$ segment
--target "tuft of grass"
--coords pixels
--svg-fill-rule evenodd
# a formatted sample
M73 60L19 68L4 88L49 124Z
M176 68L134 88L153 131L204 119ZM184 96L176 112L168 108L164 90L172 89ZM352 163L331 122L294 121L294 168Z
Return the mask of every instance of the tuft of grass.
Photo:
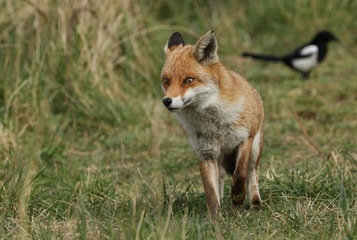
M324 2L303 0L299 1L274 0L267 2L202 0L173 2L160 0L149 3L143 0L71 1L4 1L0 4L0 239L276 239L353 239L357 237L356 178L357 86L354 79L357 74L356 21L357 2L346 0ZM187 43L193 43L210 28L218 35L220 58L227 67L238 72L254 85L263 97L266 117L264 124L264 149L259 168L259 178L264 209L257 211L248 210L248 201L240 208L233 208L229 195L230 178L227 178L221 218L215 225L208 218L204 192L200 179L196 157L188 144L185 134L172 115L161 106L160 71L164 61L163 47L172 32L181 31ZM328 28L340 38L340 42L329 45L329 55L323 64L313 71L309 81L300 80L300 76L279 64L261 63L239 57L242 51L253 51L279 55L310 40L316 31ZM290 108L296 110L307 133L323 155L319 156L306 140Z

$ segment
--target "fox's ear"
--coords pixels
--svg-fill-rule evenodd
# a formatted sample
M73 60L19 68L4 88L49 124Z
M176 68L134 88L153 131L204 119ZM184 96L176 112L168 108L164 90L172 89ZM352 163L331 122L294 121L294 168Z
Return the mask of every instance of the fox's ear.
M182 36L179 32L174 32L171 36L169 40L167 42L164 48L165 53L168 53L169 51L173 51L176 47L180 45L184 46L185 44L185 42Z
M210 65L218 62L219 59L217 53L218 47L217 43L217 39L214 32L213 31L209 31L201 37L196 43L193 47L192 52L193 50L193 55L197 61L203 65Z

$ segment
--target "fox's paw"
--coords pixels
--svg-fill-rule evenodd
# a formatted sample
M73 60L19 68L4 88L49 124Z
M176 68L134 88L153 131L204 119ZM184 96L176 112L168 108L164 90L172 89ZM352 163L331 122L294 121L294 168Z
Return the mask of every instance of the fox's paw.
M250 208L254 210L257 210L264 209L264 206L263 206L260 198L258 197L256 197L252 199L250 204Z
M234 206L241 206L243 203L245 199L245 194L241 194L237 195L232 195L232 202Z

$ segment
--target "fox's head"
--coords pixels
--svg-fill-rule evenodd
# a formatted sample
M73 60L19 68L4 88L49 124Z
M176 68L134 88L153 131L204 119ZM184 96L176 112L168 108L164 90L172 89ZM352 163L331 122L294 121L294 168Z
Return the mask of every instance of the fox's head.
M161 74L162 88L165 94L163 103L169 111L179 111L188 106L194 106L202 108L208 105L217 98L219 90L218 76L219 72L219 61L217 53L218 46L216 37L213 31L209 31L198 40L195 45L185 45L184 39L180 33L176 32L172 34L165 47L166 60Z

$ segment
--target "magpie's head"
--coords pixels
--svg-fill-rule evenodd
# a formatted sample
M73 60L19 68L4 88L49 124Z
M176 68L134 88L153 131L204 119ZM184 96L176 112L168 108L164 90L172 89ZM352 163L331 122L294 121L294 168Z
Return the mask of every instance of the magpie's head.
M339 39L334 35L330 32L325 30L317 33L311 43L316 44L320 44L327 43L331 41L339 41Z

